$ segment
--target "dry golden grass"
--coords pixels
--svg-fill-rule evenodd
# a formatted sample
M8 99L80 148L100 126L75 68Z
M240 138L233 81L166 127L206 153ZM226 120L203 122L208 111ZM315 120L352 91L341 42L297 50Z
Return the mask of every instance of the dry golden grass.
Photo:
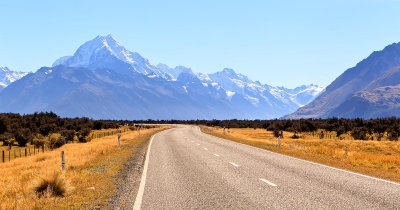
M122 134L121 148L117 146L117 139L116 135L95 139L88 143L79 143L67 144L56 150L47 152L34 156L17 159L13 161L0 164L0 209L92 209L98 207L106 209L110 198L115 192L116 188L114 178L122 168L124 163L134 154L137 145L143 144L147 142L151 135L167 128L163 127L161 128L155 128L141 131L141 135L136 131L129 131ZM60 155L61 151L65 151L66 167L66 171L63 177L70 185L65 197L53 197L45 196L39 197L34 191L37 182L61 171Z
M284 132L284 137L280 148L277 147L277 138L274 137L272 132L261 129L244 128L240 129L233 129L225 130L221 128L202 127L202 130L207 133L224 138L276 152L317 162L340 168L400 182L400 142L380 141L343 140L313 138L312 136L304 135L299 139L291 139L292 133Z

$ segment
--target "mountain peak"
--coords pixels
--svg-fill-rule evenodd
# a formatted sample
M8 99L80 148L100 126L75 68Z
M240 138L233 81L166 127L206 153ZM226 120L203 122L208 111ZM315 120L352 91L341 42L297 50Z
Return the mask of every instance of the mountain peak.
M139 60L139 62L143 62L144 58L139 55L140 54L130 52L123 46L110 34L104 36L98 36L91 40L86 42L77 49L73 56L66 56L61 58L56 61L53 65L64 65L74 67L82 67L91 68L94 64L112 60L117 59L123 62L128 64L132 64ZM94 67L98 67L95 64Z
M236 75L236 73L233 69L229 68L224 68L222 71L222 72L227 74L230 75Z
M0 88L3 88L25 76L28 73L23 72L19 72L10 70L8 67L0 67Z
M1 67L0 65L0 71L5 72L9 72L10 71L8 67Z

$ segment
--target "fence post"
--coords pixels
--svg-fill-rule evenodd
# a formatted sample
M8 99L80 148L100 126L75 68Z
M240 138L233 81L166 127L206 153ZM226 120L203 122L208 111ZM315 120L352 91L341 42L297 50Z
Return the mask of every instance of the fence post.
M65 162L64 151L61 151L61 161L62 171L64 174L65 168Z
M11 150L9 150L8 153L8 159L10 162L11 158Z
M25 157L27 157L27 148L25 148Z
M118 134L118 146L120 146L120 142L121 134Z
M5 152L6 151L2 150L2 161L4 164L5 160Z
M34 156L36 152L36 147L35 149L36 146L33 147L34 152Z
M44 148L44 144L42 147L42 150L43 154L45 149Z

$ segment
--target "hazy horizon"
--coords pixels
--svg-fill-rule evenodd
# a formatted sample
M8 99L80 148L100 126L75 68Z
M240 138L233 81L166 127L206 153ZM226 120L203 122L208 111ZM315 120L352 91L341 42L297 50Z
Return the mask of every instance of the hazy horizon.
M73 1L54 2L46 1L25 2L20 1L1 1L0 6L5 9L0 15L3 31L0 35L0 66L5 66L18 71L35 71L43 66L50 66L59 57L73 54L80 45L98 35L112 34L123 45L129 50L137 52L149 59L152 64L164 63L170 66L185 65L197 72L210 73L229 68L267 84L292 88L300 85L313 83L326 86L347 69L353 66L373 52L383 49L387 45L400 41L400 25L397 21L400 17L396 10L400 6L400 2L391 0L381 1L337 1L328 3L316 1L296 2L291 1L269 2L260 1L242 2L221 1L217 2L209 1L195 2L173 1L163 2L115 1L111 2L87 1L83 2Z

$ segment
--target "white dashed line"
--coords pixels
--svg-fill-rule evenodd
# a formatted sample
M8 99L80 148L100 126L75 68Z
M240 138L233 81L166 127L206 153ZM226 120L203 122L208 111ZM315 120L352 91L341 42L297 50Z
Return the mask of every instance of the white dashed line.
M266 183L271 186L276 187L277 185L265 179L261 178L260 179L262 182Z
M217 154L213 154L214 156L219 157L221 155Z
M236 167L239 167L239 165L235 163L231 162L229 162L230 164Z
M208 151L208 148L204 148L204 150Z

